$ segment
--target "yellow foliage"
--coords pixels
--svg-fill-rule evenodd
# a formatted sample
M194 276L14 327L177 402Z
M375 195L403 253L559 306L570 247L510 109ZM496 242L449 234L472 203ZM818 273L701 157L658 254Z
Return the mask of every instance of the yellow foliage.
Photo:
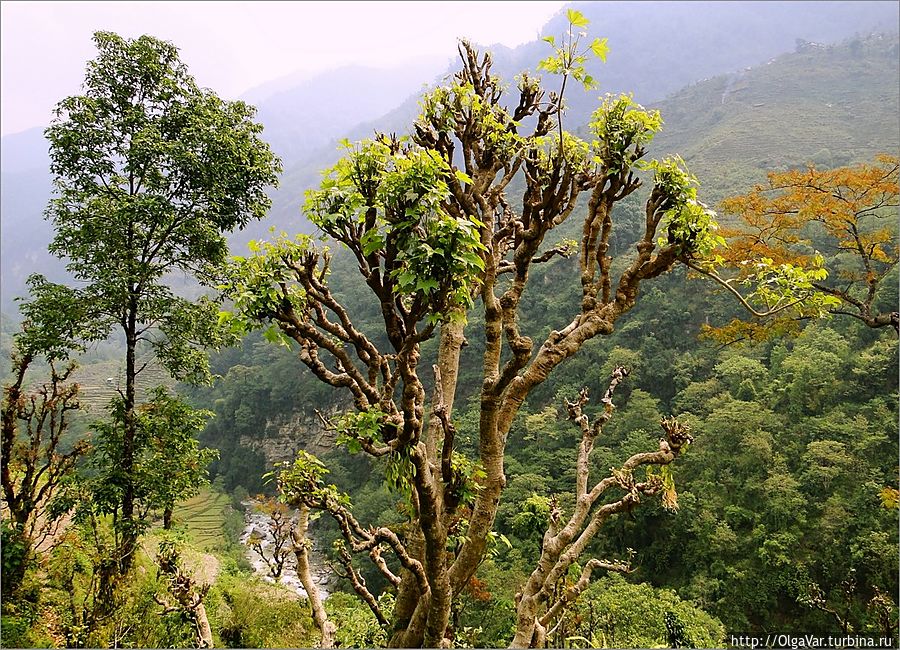
M897 236L897 208L900 204L899 163L897 156L881 154L872 162L822 171L809 164L805 169L769 173L767 183L756 185L750 192L723 200L720 211L737 218L721 233L728 242L694 267L735 293L737 286L751 287L744 306L756 305L753 322L734 321L722 327L707 327L703 334L720 342L754 341L797 331L796 320L837 312L853 315L875 328L891 323L887 315L872 312L878 285L900 258ZM830 270L816 247L831 254L840 254L840 265ZM761 262L780 273L760 274Z
M897 262L899 254L895 233L891 230L898 205L898 157L882 154L874 162L828 170L817 170L812 164L805 169L768 173L768 185L758 185L748 194L732 197L722 202L722 212L740 217L740 225L722 232L729 240L729 247L724 254L731 261L769 257L779 263L801 264L808 255L799 245L810 243L803 230L811 224L819 223L833 240L836 248L858 255L862 261L875 261L890 265Z

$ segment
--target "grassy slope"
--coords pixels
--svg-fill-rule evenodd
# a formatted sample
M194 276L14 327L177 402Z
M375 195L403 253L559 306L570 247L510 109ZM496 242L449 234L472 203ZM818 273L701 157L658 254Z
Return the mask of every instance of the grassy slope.
M814 48L783 56L763 66L732 75L723 76L688 86L659 104L666 126L653 145L654 156L679 152L704 185L706 200L715 202L729 195L746 191L755 183L765 179L765 171L800 167L810 162L827 168L870 159L878 152L896 152L900 143L900 119L898 71L898 38L894 34L823 48Z

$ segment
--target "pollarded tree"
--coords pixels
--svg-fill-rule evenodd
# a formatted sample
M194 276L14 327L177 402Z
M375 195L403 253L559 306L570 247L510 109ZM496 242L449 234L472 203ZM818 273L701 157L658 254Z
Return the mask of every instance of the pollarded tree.
M592 117L589 141L562 131L562 94L544 91L538 79L523 73L511 99L491 71L491 58L461 44L462 68L449 83L426 94L411 137L381 137L347 146L345 156L328 171L320 189L308 193L304 213L326 235L344 245L353 256L383 318L383 342L362 331L328 285L329 254L304 235L254 246L254 255L235 260L226 290L236 303L236 323L245 328L270 323L270 333L299 351L299 358L322 382L349 391L356 410L330 423L351 451L363 451L385 462L387 479L406 497L411 517L402 535L390 527L360 523L352 514L349 498L325 482L326 468L306 453L280 475L281 495L291 504L327 511L338 523L348 551L367 554L397 592L390 622L374 596L358 589L379 620L388 623L393 647L437 646L452 643L451 604L471 580L496 536L492 529L504 483L504 449L511 425L530 392L593 337L612 333L617 321L633 307L642 284L720 245L713 214L697 201L695 181L679 159L644 161L646 147L662 124L659 112L646 110L627 96L607 97ZM538 563L519 595L514 646L541 646L551 625L585 587L593 570L627 570L624 562L589 560L571 589L557 589L607 519L657 494L675 506L671 475L665 469L692 439L687 428L665 419L658 447L623 460L623 466L598 481L589 475L591 449L613 411L612 393L628 371L616 368L599 414L589 417L586 392L567 407L580 435L574 510L570 514L551 507ZM520 331L518 312L533 267L571 249L553 244L551 233L581 207L578 262L581 302L569 321L560 323L538 344ZM467 458L455 449L454 403L468 312L478 308L484 317L484 343L477 458ZM642 187L641 171L652 179L641 230L631 255L615 260L609 254L616 204ZM569 11L572 29L541 67L590 85L582 64L588 53L605 56L605 44L600 38L581 50L576 30L587 23L577 11ZM422 376L422 343L438 336L437 357ZM512 187L523 187L518 200L509 195ZM433 374L433 393L425 392Z
M694 269L711 277L740 298L757 318L748 322L737 320L715 332L717 337L730 338L759 336L824 307L833 314L852 316L871 328L891 327L900 332L900 315L896 309L896 292L888 302L880 294L885 279L900 259L896 215L900 203L899 164L897 156L879 155L873 162L838 168L821 170L811 165L805 169L770 173L766 183L758 185L746 194L728 198L721 204L724 211L738 218L738 223L722 231L729 241L728 247L718 251L718 265L696 264ZM783 269L779 277L771 276L776 282L791 274L807 274L808 280L801 293L778 304L780 297L767 290L771 283L759 282L758 266ZM780 311L775 319L767 319L757 311L761 305L767 312ZM742 285L750 285L752 293L741 297ZM818 252L817 247L828 253L828 261Z
M179 60L176 46L147 36L131 40L106 32L94 34L99 56L88 64L82 94L60 101L53 124L46 130L56 193L45 213L57 229L50 251L67 260L67 269L81 285L76 290L51 284L39 276L31 278L32 299L22 310L33 322L44 322L62 297L83 307L76 317L91 338L102 339L117 331L125 341L124 386L120 392L122 413L121 492L117 521L123 536L117 559L123 572L129 567L142 521L136 521L134 475L137 429L135 380L145 366L138 363L138 350L148 346L177 379L196 379L208 376L205 347L222 341L216 326L217 305L209 299L188 300L173 293L164 279L177 271L204 281L215 267L224 262L228 250L224 234L264 215L270 202L264 191L275 183L281 165L259 136L262 127L253 121L254 109L241 102L225 102L208 89L200 89Z
M70 380L75 364L71 362L61 369L56 361L50 361L50 381L30 390L24 384L26 373L35 358L30 353L15 350L12 357L14 378L4 389L2 416L2 452L0 476L2 480L3 500L16 527L31 541L37 543L50 534L57 519L47 511L51 498L61 483L74 469L76 462L88 449L88 442L81 438L67 449L62 440L70 424L71 412L79 410L78 385Z
M33 558L33 550L54 536L62 520L63 513L54 499L74 472L77 462L89 449L88 440L81 438L67 444L64 438L68 431L72 413L80 409L79 386L70 380L76 364L70 362L60 369L60 360L48 354L50 380L38 386L29 388L26 382L26 374L36 359L43 356L27 346L27 331L16 341L12 354L13 380L3 387L2 412L0 419L0 486L4 507L4 528L8 517L10 523L10 545L20 544L22 562L8 565L4 559L3 596L15 590L27 565Z

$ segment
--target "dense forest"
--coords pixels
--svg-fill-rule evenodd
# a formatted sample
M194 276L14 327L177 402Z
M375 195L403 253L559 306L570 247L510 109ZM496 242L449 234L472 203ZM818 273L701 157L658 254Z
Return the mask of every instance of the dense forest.
M97 31L81 94L62 99L44 136L53 194L39 175L4 168L41 201L47 223L25 234L19 257L4 262L2 461L2 647L720 647L898 647L898 456L898 150L900 146L900 41L886 3L862 3L855 19L883 25L883 32L854 34L852 3L828 3L804 30L828 42L794 36L787 3L715 5L708 20L749 30L717 63L691 35L700 28L667 15L677 3L613 3L585 3L561 11L533 44L494 52L460 40L458 62L447 75L388 114L367 116L362 105L329 121L327 109L296 115L264 98L260 110L198 86L171 42ZM653 64L635 55L623 25L640 14L649 33L680 32L669 45L683 56ZM33 198L16 193L3 204L4 250L31 214ZM51 263L33 265L44 226ZM299 89L277 95L278 102L306 98Z

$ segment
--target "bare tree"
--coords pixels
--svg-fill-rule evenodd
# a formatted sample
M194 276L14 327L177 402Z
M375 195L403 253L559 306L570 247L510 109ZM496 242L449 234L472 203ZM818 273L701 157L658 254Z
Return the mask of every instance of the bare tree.
M291 532L293 523L290 508L271 497L257 495L258 503L254 506L256 510L267 517L266 530L262 534L254 528L247 539L246 544L252 548L267 565L269 574L276 580L281 577L286 562L293 548L291 541ZM271 543L267 544L267 537L271 537Z
M62 438L69 426L71 413L80 408L77 384L69 381L75 369L74 363L68 363L62 370L58 370L56 361L50 361L50 381L30 390L25 385L27 372L36 357L33 352L16 350L13 354L13 381L4 387L4 395L0 436L2 447L0 459L0 481L3 491L3 500L18 531L30 546L38 546L54 535L64 512L51 508L52 499L64 478L72 472L77 461L88 449L88 441L79 438L68 450L63 449Z
M543 647L551 625L559 620L567 605L573 602L588 585L592 573L597 569L627 573L630 569L627 563L590 559L581 570L580 578L568 589L558 589L557 585L582 554L608 518L638 505L643 497L651 497L663 491L663 503L670 507L676 507L672 486L665 476L649 473L645 481L636 480L634 470L642 466L668 466L692 440L689 428L673 419L666 419L660 422L666 437L660 439L658 450L632 455L622 467L590 486L589 460L595 441L613 412L612 396L616 387L627 375L626 368L618 367L614 370L609 387L601 401L605 409L592 421L583 411L588 399L587 389L583 389L578 399L567 403L569 418L580 428L581 436L577 465L574 510L566 522L557 506L551 510L549 527L544 536L539 560L527 583L517 597L517 629L512 647ZM604 502L602 498L610 489L617 489L625 494L615 500Z

